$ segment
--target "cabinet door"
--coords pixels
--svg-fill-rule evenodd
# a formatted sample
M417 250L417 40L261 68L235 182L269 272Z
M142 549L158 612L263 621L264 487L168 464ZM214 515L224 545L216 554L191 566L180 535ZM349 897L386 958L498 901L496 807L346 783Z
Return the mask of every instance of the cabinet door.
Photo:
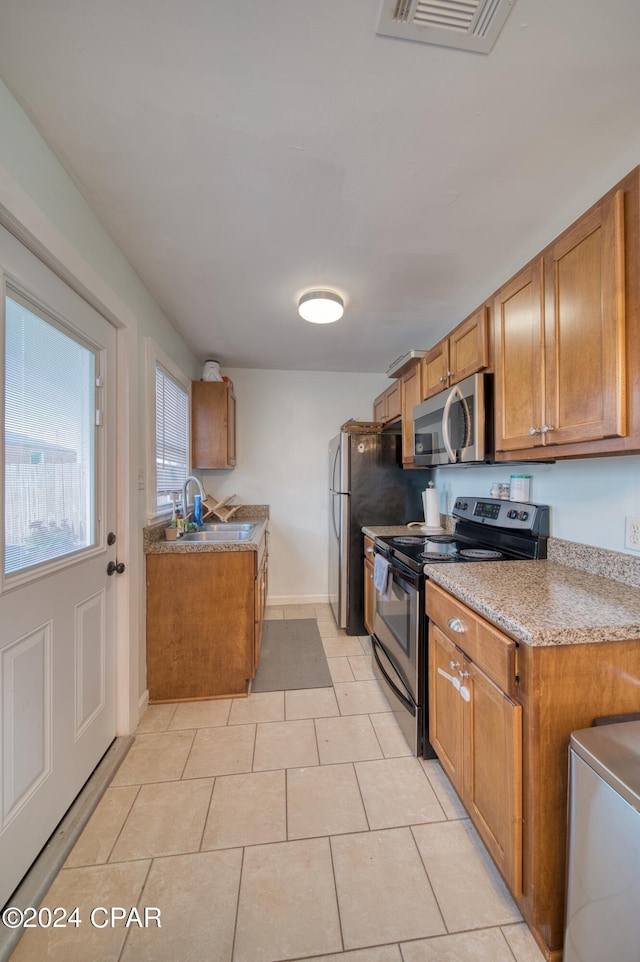
M375 600L374 575L374 563L365 559L364 566L364 620L365 628L369 635L373 635L373 625Z
M400 382L396 380L386 391L387 406L386 413L386 420L391 421L396 419L401 416L402 409L401 400L401 387Z
M262 565L258 572L256 580L254 601L255 611L254 644L254 674L258 670L264 619L265 593L265 570Z
M399 381L395 381L385 391L374 400L373 413L373 420L385 423L392 421L400 417L401 413L401 391Z
M416 362L412 370L403 376L401 383L402 399L402 423L401 427L402 437L402 465L413 465L414 443L413 409L422 401L422 389L421 378L422 370L420 362Z
M236 466L236 399L232 389L227 392L227 456L228 464L232 466Z
M374 556L373 539L365 535L364 540L364 622L366 630L369 634L373 634L373 626L375 606L375 591L373 582L374 568Z
M463 799L475 826L515 897L522 893L522 708L510 700L473 664L466 662L464 667L468 674L463 680L470 693L470 700L466 702L465 737L465 783Z
M465 703L459 692L454 686L452 679L457 678L464 659L461 653L433 623L429 623L429 739L439 758L445 772L459 795L463 796L463 715Z
M197 381L192 383L191 416L191 430L192 466L196 469L221 469L233 467L236 463L235 448L235 397L230 385L226 382L213 382Z
M453 331L449 338L449 383L453 384L487 367L489 363L489 347L487 309L485 305L468 318Z
M544 376L543 349L542 261L538 260L521 271L496 294L494 301L495 391L495 451L527 449L543 444L544 436L541 430L543 422L543 380Z
M373 406L373 421L384 423L386 416L386 392L384 392L376 398L375 398Z
M546 405L543 430L546 444L556 444L619 436L626 434L624 380L625 358L624 250L623 192L619 191L582 218L553 245L545 256Z
M449 360L448 340L444 339L433 347L422 359L422 400L425 400L446 388L448 382Z

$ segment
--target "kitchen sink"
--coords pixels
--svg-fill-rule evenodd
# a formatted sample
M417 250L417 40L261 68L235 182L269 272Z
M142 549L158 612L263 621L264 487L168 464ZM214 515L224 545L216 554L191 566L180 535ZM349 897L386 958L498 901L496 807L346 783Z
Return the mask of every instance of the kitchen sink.
M224 530L205 530L189 533L181 537L178 541L185 542L234 542L251 540L253 536L253 530L230 530L226 525Z
M218 523L206 523L202 525L201 532L209 532L252 531L257 527L257 523L253 522L222 522Z

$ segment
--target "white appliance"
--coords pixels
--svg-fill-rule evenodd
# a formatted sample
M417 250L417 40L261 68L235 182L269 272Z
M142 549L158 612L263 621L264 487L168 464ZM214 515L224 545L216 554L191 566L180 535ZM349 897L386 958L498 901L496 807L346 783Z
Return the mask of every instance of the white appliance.
M569 756L569 830L567 898L564 962L637 962L640 958L640 720L603 725L576 732L571 736Z

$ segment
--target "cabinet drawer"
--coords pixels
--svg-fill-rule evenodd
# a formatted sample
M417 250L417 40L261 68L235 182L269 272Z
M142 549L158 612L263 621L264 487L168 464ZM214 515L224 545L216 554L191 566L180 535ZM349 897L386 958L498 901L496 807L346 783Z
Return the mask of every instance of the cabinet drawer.
M427 581L426 590L426 609L427 617L436 624L451 641L466 654L468 658L485 672L490 679L512 698L516 689L516 659L517 647L516 643L431 581Z

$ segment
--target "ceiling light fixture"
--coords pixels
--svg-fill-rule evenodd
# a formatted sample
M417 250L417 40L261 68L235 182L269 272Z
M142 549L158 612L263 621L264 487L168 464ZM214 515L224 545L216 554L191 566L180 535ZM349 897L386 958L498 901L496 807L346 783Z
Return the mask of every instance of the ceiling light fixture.
M298 303L298 310L301 317L310 322L320 324L332 323L340 319L344 312L344 302L341 296L335 292L327 290L313 290L301 296Z

